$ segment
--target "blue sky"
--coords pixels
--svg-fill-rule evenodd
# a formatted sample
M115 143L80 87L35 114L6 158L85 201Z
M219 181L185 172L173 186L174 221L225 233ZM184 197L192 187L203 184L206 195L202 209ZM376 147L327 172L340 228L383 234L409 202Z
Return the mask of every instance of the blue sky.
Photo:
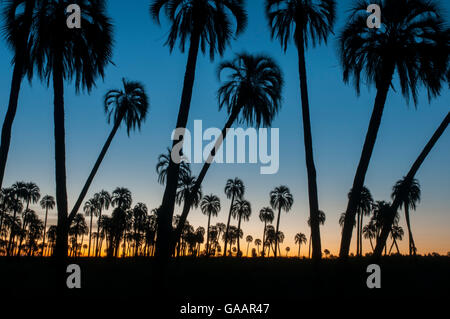
M151 208L159 207L163 189L157 182L155 168L157 158L170 144L170 135L175 126L187 56L176 49L171 55L164 45L168 32L168 24L163 19L160 27L150 19L148 12L149 0L127 1L109 0L108 10L115 26L114 66L109 66L104 81L99 80L91 94L75 94L72 84L66 83L66 135L69 206L78 194L111 128L106 122L102 104L103 95L110 88L120 88L122 77L143 82L150 97L151 107L147 121L140 132L132 133L129 139L124 129L119 131L90 189L89 196L101 189L112 191L116 186L127 186L133 193L134 203L143 201ZM375 89L363 86L359 98L352 86L342 82L342 69L338 61L336 36L331 36L328 45L307 50L308 80L315 156L318 180L320 208L327 214L327 223L322 229L323 246L336 254L340 242L339 215L346 207L347 193L351 185L359 158L373 105ZM242 178L247 188L245 197L252 203L253 212L250 222L243 225L244 235L251 234L254 238L262 236L262 226L257 216L260 208L268 205L270 190L282 183L290 187L295 201L292 211L282 216L280 227L285 233L288 245L293 246L293 236L298 232L309 234L306 222L308 215L307 185L301 119L298 71L296 49L291 46L285 54L277 41L271 41L261 1L247 1L249 24L246 32L227 49L224 59L231 59L236 52L265 53L275 58L282 68L286 82L281 111L272 126L280 129L280 171L275 175L259 175L259 165L242 164L212 165L204 183L203 192L218 194L222 200L222 211L213 222L224 221L230 205L223 192L226 180L238 176ZM429 102L423 89L416 109L413 104L408 105L398 92L390 91L377 142L365 182L376 200L389 200L392 185L403 176L449 109L450 93L444 89L440 97ZM40 186L42 194L54 194L53 93L35 78L31 86L25 81L21 92L4 183L5 187L18 180L33 181ZM411 217L419 251L437 251L443 253L450 251L450 135L447 131L417 174L422 186L422 201ZM203 127L222 127L226 119L226 113L217 111L216 92L220 84L216 76L216 69L221 57L211 63L208 56L199 59L189 121L190 129L195 119L203 119ZM10 64L11 54L4 41L0 41L0 88L0 121L3 120L8 100L12 69ZM350 1L339 1L336 34L344 26ZM206 227L206 218L198 211L192 211L189 219L193 225ZM444 5L448 15L450 4L441 1ZM199 172L201 165L193 165L194 172ZM56 212L52 212L50 222L55 222ZM405 239L400 247L405 251L407 246ZM403 217L400 223L405 227Z

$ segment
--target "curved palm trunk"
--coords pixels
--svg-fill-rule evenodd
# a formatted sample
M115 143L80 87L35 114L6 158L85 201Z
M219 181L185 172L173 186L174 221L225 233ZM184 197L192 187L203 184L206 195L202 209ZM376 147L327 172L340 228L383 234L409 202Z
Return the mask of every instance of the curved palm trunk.
M229 232L229 228L231 219L231 215L232 209L234 203L234 199L235 197L233 193L232 197L231 204L230 206L228 218L227 225L225 233L225 237L224 250L223 256L226 256L227 254L227 248Z
M170 160L167 175L167 181L161 207L159 208L158 221L157 238L155 256L164 259L170 258L172 235L173 230L171 225L172 221L179 174L179 165ZM200 41L200 34L194 30L190 39L190 46L183 85L183 89L176 127L178 129L185 129L188 120L193 88ZM174 141L172 147L176 145L177 141Z
M29 54L27 47L32 21L32 17L35 5L35 1L33 0L26 1L24 16L24 22L23 29L24 33L18 36L21 40L16 50L15 55L14 67L10 91L9 102L2 128L0 148L0 188L1 190L4 176L10 144L11 138L12 126L17 110L19 94L24 73L24 67L27 54Z
M274 258L278 257L277 256L278 240L279 225L281 212L281 207L280 205L277 219L277 223L275 237L275 241Z
M414 242L410 224L410 217L408 204L404 206L405 216L408 231L409 247L409 255L416 255L415 243Z
M355 175L352 187L352 191L350 195L346 212L342 234L339 257L342 259L346 259L348 257L357 206L358 198L364 185L365 176L367 172L381 122L383 112L394 70L393 64L385 73L384 80L378 88L373 110L360 159Z
M411 181L414 179L415 175L422 164L438 140L442 135L448 126L450 121L450 111L444 119L422 151L416 160L413 164L410 170L405 178L406 181ZM386 244L387 239L395 217L395 213L399 208L401 201L401 196L397 196L394 200L391 206L391 213L387 217L381 231L380 237L377 243L374 253L374 258L377 259L380 257L383 249Z
M207 234L206 251L206 256L209 256L209 242L210 236L209 232L210 226L210 221L211 213L209 213L208 216L207 230Z
M42 257L44 254L45 241L46 233L46 229L48 213L48 207L46 207L46 211L44 224L44 228L43 239L41 255Z
M302 109L303 128L304 134L305 156L308 179L308 191L310 211L311 230L312 236L313 260L320 260L322 255L321 248L319 217L319 212L318 195L316 177L316 171L314 162L312 140L309 105L305 56L305 51L303 38L298 41L298 59L299 69L300 85ZM297 34L304 34L301 31Z

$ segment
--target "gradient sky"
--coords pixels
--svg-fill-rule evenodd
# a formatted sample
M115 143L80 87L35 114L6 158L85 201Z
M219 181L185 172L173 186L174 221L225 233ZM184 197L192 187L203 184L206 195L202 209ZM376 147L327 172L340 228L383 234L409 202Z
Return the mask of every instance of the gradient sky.
M133 192L133 203L144 202L152 209L159 206L164 189L158 184L155 169L157 158L170 144L170 135L175 126L187 56L176 49L171 55L164 43L168 33L168 25L165 20L160 27L150 19L148 12L149 0L127 1L109 0L108 10L115 26L114 66L108 67L104 81L99 80L91 94L76 95L72 84L66 82L66 141L69 205L73 204L111 128L106 122L101 99L108 89L121 87L121 77L144 83L150 97L151 107L147 121L140 132L133 133L128 139L125 129L121 129L116 136L86 198L103 188L111 192L117 186L126 186ZM287 235L282 247L291 246L291 254L298 253L293 241L295 233L302 232L309 236L307 184L301 118L297 55L292 45L284 55L278 42L271 40L264 14L263 1L247 1L249 24L246 32L236 40L226 52L224 59L231 59L236 52L265 53L275 58L283 70L286 82L282 109L272 126L280 129L280 169L276 175L259 175L259 165L241 164L217 164L212 166L203 184L203 192L218 194L222 201L222 212L211 223L225 222L230 202L223 193L226 180L239 175L246 185L245 198L252 203L252 215L249 222L243 223L244 238L248 234L261 239L263 226L258 217L260 208L269 204L269 191L282 184L289 186L294 198L294 205L291 211L281 216L280 229ZM317 175L320 207L327 215L326 225L321 228L322 246L337 255L340 242L339 214L346 209L348 191L351 186L362 147L374 101L375 89L363 86L359 98L352 86L342 82L342 69L338 61L336 37L332 35L327 46L309 49L306 56L310 99L312 128ZM416 109L413 104L407 105L395 82L397 93L390 90L379 134L365 182L376 200L390 200L391 188L397 180L406 174L416 157L449 110L450 94L445 88L440 97L429 102L423 89ZM14 124L11 145L4 183L5 188L18 180L33 181L40 186L42 194L54 194L53 92L35 78L30 86L26 81L21 92L18 111ZM422 201L411 217L413 232L419 253L437 252L446 254L450 249L450 136L447 130L422 166L417 175L422 187ZM226 119L226 113L217 111L216 92L220 84L216 76L216 68L220 58L211 63L208 56L199 58L189 121L189 129L195 119L203 119L203 127L222 127ZM0 117L3 121L8 100L12 69L10 62L12 56L4 41L0 41L0 85L3 89L0 95ZM336 33L343 28L351 0L339 1ZM193 225L206 227L207 220L198 209L190 213L189 220ZM407 236L399 245L402 252L407 253ZM49 223L56 223L56 211L51 211ZM449 18L450 3L441 0ZM201 165L192 165L195 175L201 169ZM406 232L403 212L400 223ZM42 210L34 204L37 213L42 214ZM369 243L364 241L364 249L369 249Z

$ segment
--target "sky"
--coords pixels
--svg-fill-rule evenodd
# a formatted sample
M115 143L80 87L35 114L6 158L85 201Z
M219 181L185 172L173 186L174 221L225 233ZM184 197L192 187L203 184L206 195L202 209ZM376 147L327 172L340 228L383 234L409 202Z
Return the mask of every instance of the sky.
M133 204L144 201L150 209L160 206L164 187L157 183L156 165L158 156L171 144L170 137L176 123L187 56L176 48L171 55L165 44L170 25L163 19L160 27L150 19L147 0L127 1L109 0L108 12L114 23L114 64L107 68L104 80L98 79L96 88L90 93L76 94L73 83L65 83L67 182L70 209L79 193L112 127L107 124L101 100L108 89L122 87L121 78L143 82L150 98L150 113L140 132L134 132L128 137L125 129L119 130L91 186L86 199L102 189L111 191L118 186L128 187L133 193ZM248 235L261 239L263 226L258 217L260 208L269 205L269 192L278 185L287 185L295 198L291 211L282 213L280 227L286 237L282 250L289 245L292 255L298 253L294 243L295 233L302 232L309 236L307 222L309 211L296 49L291 45L285 54L277 41L272 41L265 17L263 1L247 1L249 23L246 32L233 41L222 58L218 57L211 63L209 56L199 56L188 127L192 129L194 120L203 120L203 128L224 126L226 119L225 111L218 112L216 93L220 83L216 75L217 64L241 52L269 54L282 68L285 81L282 108L272 127L280 129L280 166L277 175L260 175L260 164L216 164L211 167L203 183L203 193L219 195L223 209L211 223L226 222L230 203L223 191L227 178L241 177L246 187L245 198L252 203L252 214L249 222L243 223L244 238ZM338 222L339 216L346 209L347 197L359 159L373 105L376 90L364 84L358 97L352 84L344 84L337 52L337 38L333 34L326 45L308 49L306 56L313 140L320 208L328 218L321 229L322 247L338 255L341 234ZM394 82L395 91L390 90L377 140L365 182L375 200L390 200L392 186L404 175L449 110L450 94L445 88L440 96L429 103L425 90L421 87L418 106L408 105L400 93L398 82ZM10 150L4 181L4 188L17 181L33 181L39 185L42 195L55 193L54 170L53 91L35 77L31 83L24 82L20 94L18 112L14 123ZM447 130L417 173L422 189L422 199L416 210L411 213L412 230L419 253L437 252L445 255L450 248L450 135ZM11 54L3 39L0 43L0 121L4 120L12 75ZM339 1L335 35L344 27L351 0ZM206 227L207 219L198 209L191 212L188 218L192 225ZM401 252L407 253L407 236L399 245ZM49 213L49 224L56 224L56 210ZM450 11L450 2L440 1L447 15ZM192 164L194 175L201 169L201 164ZM32 206L42 217L44 212L37 204ZM369 251L371 245L364 240L363 251ZM400 225L407 231L402 211ZM181 208L177 207L175 213L181 213ZM356 249L354 239L351 249ZM308 249L302 248L302 256Z

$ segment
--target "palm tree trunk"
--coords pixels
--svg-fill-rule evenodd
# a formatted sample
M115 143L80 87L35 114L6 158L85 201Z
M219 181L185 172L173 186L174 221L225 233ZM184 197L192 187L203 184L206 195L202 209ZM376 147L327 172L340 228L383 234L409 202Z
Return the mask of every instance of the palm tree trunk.
M250 242L248 242L246 254L247 257L249 257L248 254L249 246Z
M360 213L357 213L357 223L356 228L357 226L357 232L356 253L356 254L354 255L359 256L360 240L360 232L359 234L360 228Z
M412 181L415 175L422 164L438 140L442 135L448 126L450 121L450 111L444 119L433 135L420 154L416 160L413 164L410 170L406 176L404 180L408 181ZM384 224L378 241L374 253L374 258L377 259L381 256L382 251L386 243L389 233L395 218L395 212L397 212L399 208L401 201L400 197L396 197L393 202L391 206L391 213L387 217Z
M265 245L265 241L266 227L267 223L268 222L264 221L264 225L263 238L263 243L262 241L263 245L263 258L265 254L265 247L264 249Z
M275 237L275 243L274 258L278 257L277 256L278 240L279 225L281 212L281 207L280 205L277 219L277 223Z
M172 233L172 221L179 174L179 165L170 160L167 175L167 179L166 186L161 206L159 210L158 219L158 231L155 256L164 259L168 259L171 253ZM181 100L176 127L178 129L185 129L187 124L195 78L196 67L200 41L200 33L194 29L191 34L189 51L184 80ZM178 142L173 140L173 148Z
M319 220L319 212L318 195L316 177L316 171L314 162L312 140L308 93L305 54L303 36L302 36L298 43L298 57L302 110L303 128L304 134L305 156L308 179L308 191L310 211L310 220L312 237L313 259L317 261L321 259L322 254L321 249L320 229ZM303 35L303 33L299 29L298 34Z
M241 215L239 214L238 224L237 239L237 256L240 256L240 235L241 219Z
M360 248L359 255L362 256L362 252L363 236L362 230L363 226L363 220L364 212L362 212L361 215L360 219L360 223L359 227L360 227L359 233L360 237L360 245L359 250Z
M230 206L228 218L227 225L225 233L224 253L223 256L225 256L227 255L227 246L228 242L229 228L231 219L231 215L232 209L234 203L234 199L235 195L233 193L232 197L231 204Z
M312 235L310 235L309 246L308 258L311 258L311 250L312 240L311 239Z
M43 236L42 249L41 256L45 255L44 254L45 241L46 231L47 220L48 212L48 207L46 207L46 211L44 225L44 231Z
M404 207L406 223L407 224L409 243L409 255L416 255L416 251L412 233L410 223L409 205L405 205Z
M91 212L90 220L89 235L88 253L88 257L90 257L91 245L92 228L92 225L93 213Z
M343 227L339 256L342 260L348 257L357 206L358 198L364 185L365 177L370 161L381 122L383 112L394 70L394 65L392 64L386 71L384 74L384 78L378 88L373 110L360 159L355 175L352 188L352 192L350 194Z
M100 229L100 223L102 211L101 207L99 210L99 216L97 220L97 235L95 248L96 254L95 252L95 257L98 257L99 251L99 246ZM101 247L100 249L100 255L101 253Z
M10 256L11 254L11 248L13 239L15 235L14 223L16 218L17 213L16 209L14 209L13 214L13 219L12 221L9 239L7 251L7 256Z
M210 221L211 213L208 213L208 217L207 230L207 234L206 251L206 256L209 256L209 240L210 236L209 232L210 226Z

